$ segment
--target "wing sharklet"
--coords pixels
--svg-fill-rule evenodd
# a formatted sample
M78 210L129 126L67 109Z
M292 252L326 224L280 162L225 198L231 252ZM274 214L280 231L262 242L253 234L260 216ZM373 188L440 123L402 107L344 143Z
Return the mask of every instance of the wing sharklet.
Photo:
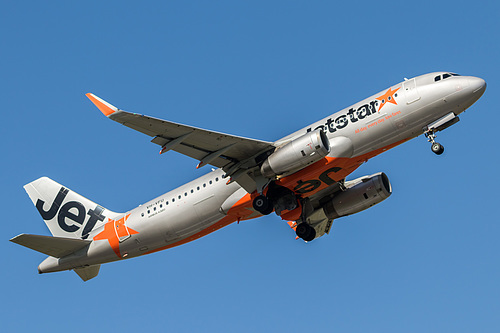
M114 113L120 110L111 104L98 97L91 93L87 93L86 95L91 101L104 115L108 117Z

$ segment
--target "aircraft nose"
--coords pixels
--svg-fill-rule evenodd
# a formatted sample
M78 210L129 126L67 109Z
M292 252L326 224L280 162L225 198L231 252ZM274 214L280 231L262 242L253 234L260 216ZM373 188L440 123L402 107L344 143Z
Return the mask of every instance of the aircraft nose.
M468 77L469 85L470 86L473 93L473 94L477 94L480 96L483 94L486 88L486 84L485 80L482 79L477 77Z

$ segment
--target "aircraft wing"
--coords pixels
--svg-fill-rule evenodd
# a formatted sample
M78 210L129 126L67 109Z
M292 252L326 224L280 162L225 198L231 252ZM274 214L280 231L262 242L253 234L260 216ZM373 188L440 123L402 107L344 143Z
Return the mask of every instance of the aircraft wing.
M152 137L152 142L161 146L160 154L172 150L201 161L196 168L209 164L224 170L231 181L236 181L251 194L257 187L256 182L259 182L260 172L256 167L258 163L265 159L274 148L274 143L226 134L181 124L121 110L89 92L86 96L109 118L126 126Z

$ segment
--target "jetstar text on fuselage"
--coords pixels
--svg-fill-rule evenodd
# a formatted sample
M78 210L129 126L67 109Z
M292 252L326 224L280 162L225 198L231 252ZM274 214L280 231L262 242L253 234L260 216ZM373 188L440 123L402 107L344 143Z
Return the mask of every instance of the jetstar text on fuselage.
M390 89L383 95L368 103L362 105L356 109L351 107L346 113L339 116L334 119L332 118L328 118L325 124L317 126L314 130L319 129L323 130L325 132L333 133L346 127L350 123L357 123L356 122L379 112L382 107L388 102L397 105L395 98L399 89L399 88L394 90ZM306 130L306 132L310 132L313 130L311 127ZM382 101L378 110L376 108L380 102L377 101Z

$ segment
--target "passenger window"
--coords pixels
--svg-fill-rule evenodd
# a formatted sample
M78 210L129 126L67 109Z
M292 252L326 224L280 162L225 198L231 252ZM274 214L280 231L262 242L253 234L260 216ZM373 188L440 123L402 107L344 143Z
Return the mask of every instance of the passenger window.
M180 200L181 199L181 195L178 195L178 199Z
M186 193L185 191L184 196L187 196L187 192Z
M215 180L217 183L219 179L218 180L218 176Z
M199 185L197 188L198 192L200 189Z
M212 180L210 180L209 182L210 186L212 184Z
M190 192L193 193L194 193L194 190L192 188Z
M436 76L435 79L436 82L440 80L441 80L441 76L439 75L440 76Z
M206 187L206 184L204 182L203 187Z

